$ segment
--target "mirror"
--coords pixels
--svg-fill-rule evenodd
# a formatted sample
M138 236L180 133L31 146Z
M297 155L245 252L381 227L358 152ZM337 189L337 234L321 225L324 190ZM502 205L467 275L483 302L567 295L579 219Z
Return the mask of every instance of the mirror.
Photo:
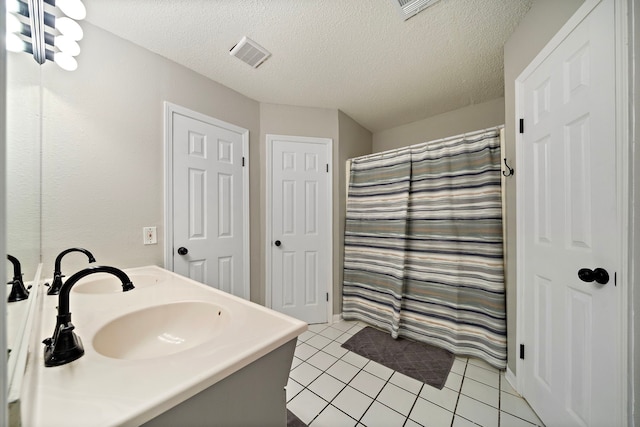
M6 123L7 129L6 166L7 252L17 258L20 262L25 286L33 281L40 263L41 243L41 133L42 129L41 116L41 69L31 56L7 52ZM7 346L10 351L8 361L8 375L10 390L17 388L11 379L21 380L22 376L19 370L24 368L19 349L25 335L29 310L34 299L31 292L29 300L9 303L4 302L7 306ZM13 278L13 265L5 258L7 275L5 283ZM11 290L7 286L7 296Z
M41 173L40 168L41 128L40 113L41 107L40 67L29 55L12 53L7 53L7 60L7 191L7 252L20 260L25 282L32 280L40 260L40 187ZM12 274L12 270L8 268L8 273Z

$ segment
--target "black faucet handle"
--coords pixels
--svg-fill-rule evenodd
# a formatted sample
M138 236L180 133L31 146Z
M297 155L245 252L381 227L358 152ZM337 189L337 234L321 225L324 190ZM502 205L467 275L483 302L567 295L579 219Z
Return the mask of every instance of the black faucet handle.
M7 259L11 262L13 266L14 274L13 280L21 280L23 274L22 274L20 261L15 257L11 255L7 254Z
M55 272L54 275L53 279L49 288L47 292L47 295L58 295L63 284L62 279L63 275L59 272Z
M8 297L7 302L16 302L28 299L29 295L29 292L25 286L21 279L15 279L8 284L13 285Z
M60 325L56 339L48 338L43 341L45 345L45 350L44 354L45 360L45 367L59 366L73 361L84 355L84 349L81 339L73 331L75 328L71 322Z

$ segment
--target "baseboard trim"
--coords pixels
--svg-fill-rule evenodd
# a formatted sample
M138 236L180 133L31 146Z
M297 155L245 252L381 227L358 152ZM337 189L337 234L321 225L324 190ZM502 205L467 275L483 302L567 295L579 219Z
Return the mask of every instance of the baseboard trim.
M508 366L505 373L505 378L514 390L515 390L521 395L522 395L521 391L517 386L518 383L516 375L512 372Z

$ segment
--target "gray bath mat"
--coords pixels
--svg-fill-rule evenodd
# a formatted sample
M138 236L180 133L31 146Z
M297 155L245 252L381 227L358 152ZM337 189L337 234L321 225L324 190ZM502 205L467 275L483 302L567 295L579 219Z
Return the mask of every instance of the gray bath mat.
M403 338L393 339L390 334L371 327L365 327L341 346L360 355L401 373L437 388L442 389L446 381L454 360L454 355L449 351L427 344Z

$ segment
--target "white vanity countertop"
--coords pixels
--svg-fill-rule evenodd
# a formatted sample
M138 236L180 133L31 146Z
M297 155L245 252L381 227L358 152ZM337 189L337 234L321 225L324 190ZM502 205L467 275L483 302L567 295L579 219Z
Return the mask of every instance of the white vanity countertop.
M44 344L33 348L27 370L32 388L22 403L23 426L134 426L142 424L230 375L296 337L307 329L306 323L191 280L155 266L123 270L130 276L137 289L128 292L80 293L81 281L70 292L70 309L76 334L81 337L85 352L84 356L70 363L55 367L44 367ZM92 339L101 328L115 318L146 308L184 301L201 301L218 305L229 318L215 337L195 347L174 354L137 360L115 359L98 354ZM41 311L33 342L39 342L51 336L55 326L58 298L41 293ZM88 281L101 275L87 276L83 281ZM158 279L156 283L149 282L150 276Z

